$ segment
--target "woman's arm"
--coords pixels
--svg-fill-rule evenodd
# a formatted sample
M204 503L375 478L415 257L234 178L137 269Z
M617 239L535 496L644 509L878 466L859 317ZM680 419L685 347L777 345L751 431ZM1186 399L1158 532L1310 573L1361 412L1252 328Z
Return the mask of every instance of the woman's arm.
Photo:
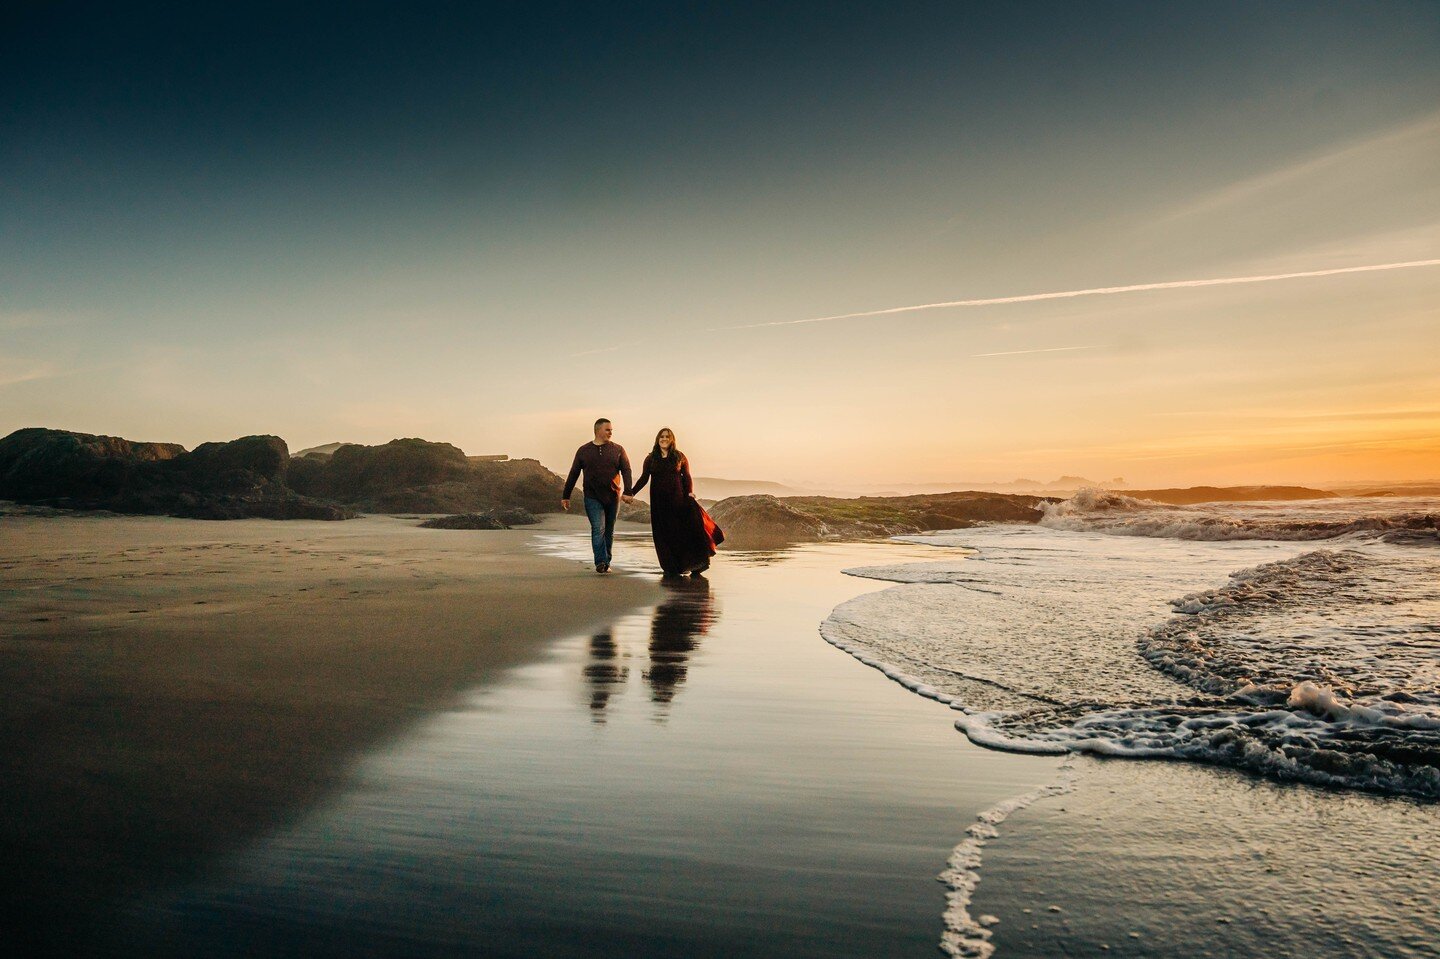
M687 457L681 456L678 463L679 472L681 477L682 484L685 495L689 496L693 496L693 482Z
M651 476L651 456L647 455L644 461L641 475L638 481L631 490L630 495L638 495L648 482Z

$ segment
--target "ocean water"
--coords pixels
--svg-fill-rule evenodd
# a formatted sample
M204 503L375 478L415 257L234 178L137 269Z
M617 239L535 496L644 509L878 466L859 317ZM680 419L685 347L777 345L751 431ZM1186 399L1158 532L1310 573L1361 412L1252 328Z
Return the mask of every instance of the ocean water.
M1053 507L1038 527L990 526L900 539L934 548L934 560L849 567L848 574L894 585L839 604L820 628L825 639L915 692L951 706L959 730L975 743L997 750L1070 756L1058 779L988 809L959 842L943 877L953 887L941 948L952 956L1307 956L1434 957L1440 951L1440 620L1440 499L1165 506L1094 492Z
M950 555L932 562L851 568L851 575L902 584L840 605L821 627L825 638L914 689L959 711L958 727L980 745L1017 751L1186 760L1221 765L1280 780L1440 800L1440 543L1435 528L1440 499L1358 499L1171 507L1093 491L1054 506L1038 527L996 526L903 538Z

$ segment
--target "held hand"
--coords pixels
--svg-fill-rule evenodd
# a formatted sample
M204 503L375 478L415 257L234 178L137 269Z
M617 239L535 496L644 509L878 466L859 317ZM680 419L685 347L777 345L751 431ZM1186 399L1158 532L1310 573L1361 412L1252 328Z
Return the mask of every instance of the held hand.
M622 495L621 500L628 504L633 503L636 498L632 495Z
M568 512L570 508L570 503L568 499L562 499L560 502L563 511Z

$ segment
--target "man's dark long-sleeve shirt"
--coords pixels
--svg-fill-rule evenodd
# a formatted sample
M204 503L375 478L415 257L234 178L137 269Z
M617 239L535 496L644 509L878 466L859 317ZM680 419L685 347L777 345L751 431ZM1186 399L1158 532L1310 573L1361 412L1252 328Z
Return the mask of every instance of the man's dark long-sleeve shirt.
M619 445L610 441L600 445L588 441L577 450L566 481L562 498L566 500L570 499L582 469L584 473L583 496L610 505L617 504L620 492L630 495L632 483L631 466L625 450ZM623 486L618 481L623 474Z

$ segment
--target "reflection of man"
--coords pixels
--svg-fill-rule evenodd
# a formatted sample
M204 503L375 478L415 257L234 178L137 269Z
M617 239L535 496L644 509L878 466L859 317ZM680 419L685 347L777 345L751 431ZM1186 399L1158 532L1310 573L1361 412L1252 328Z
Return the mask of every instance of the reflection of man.
M561 507L568 512L569 502L579 476L584 472L583 495L585 510L590 523L595 566L597 573L607 573L610 566L614 531L619 501L633 502L631 465L623 447L609 441L614 429L609 419L602 418L595 421L593 441L583 444L576 452L562 494Z

